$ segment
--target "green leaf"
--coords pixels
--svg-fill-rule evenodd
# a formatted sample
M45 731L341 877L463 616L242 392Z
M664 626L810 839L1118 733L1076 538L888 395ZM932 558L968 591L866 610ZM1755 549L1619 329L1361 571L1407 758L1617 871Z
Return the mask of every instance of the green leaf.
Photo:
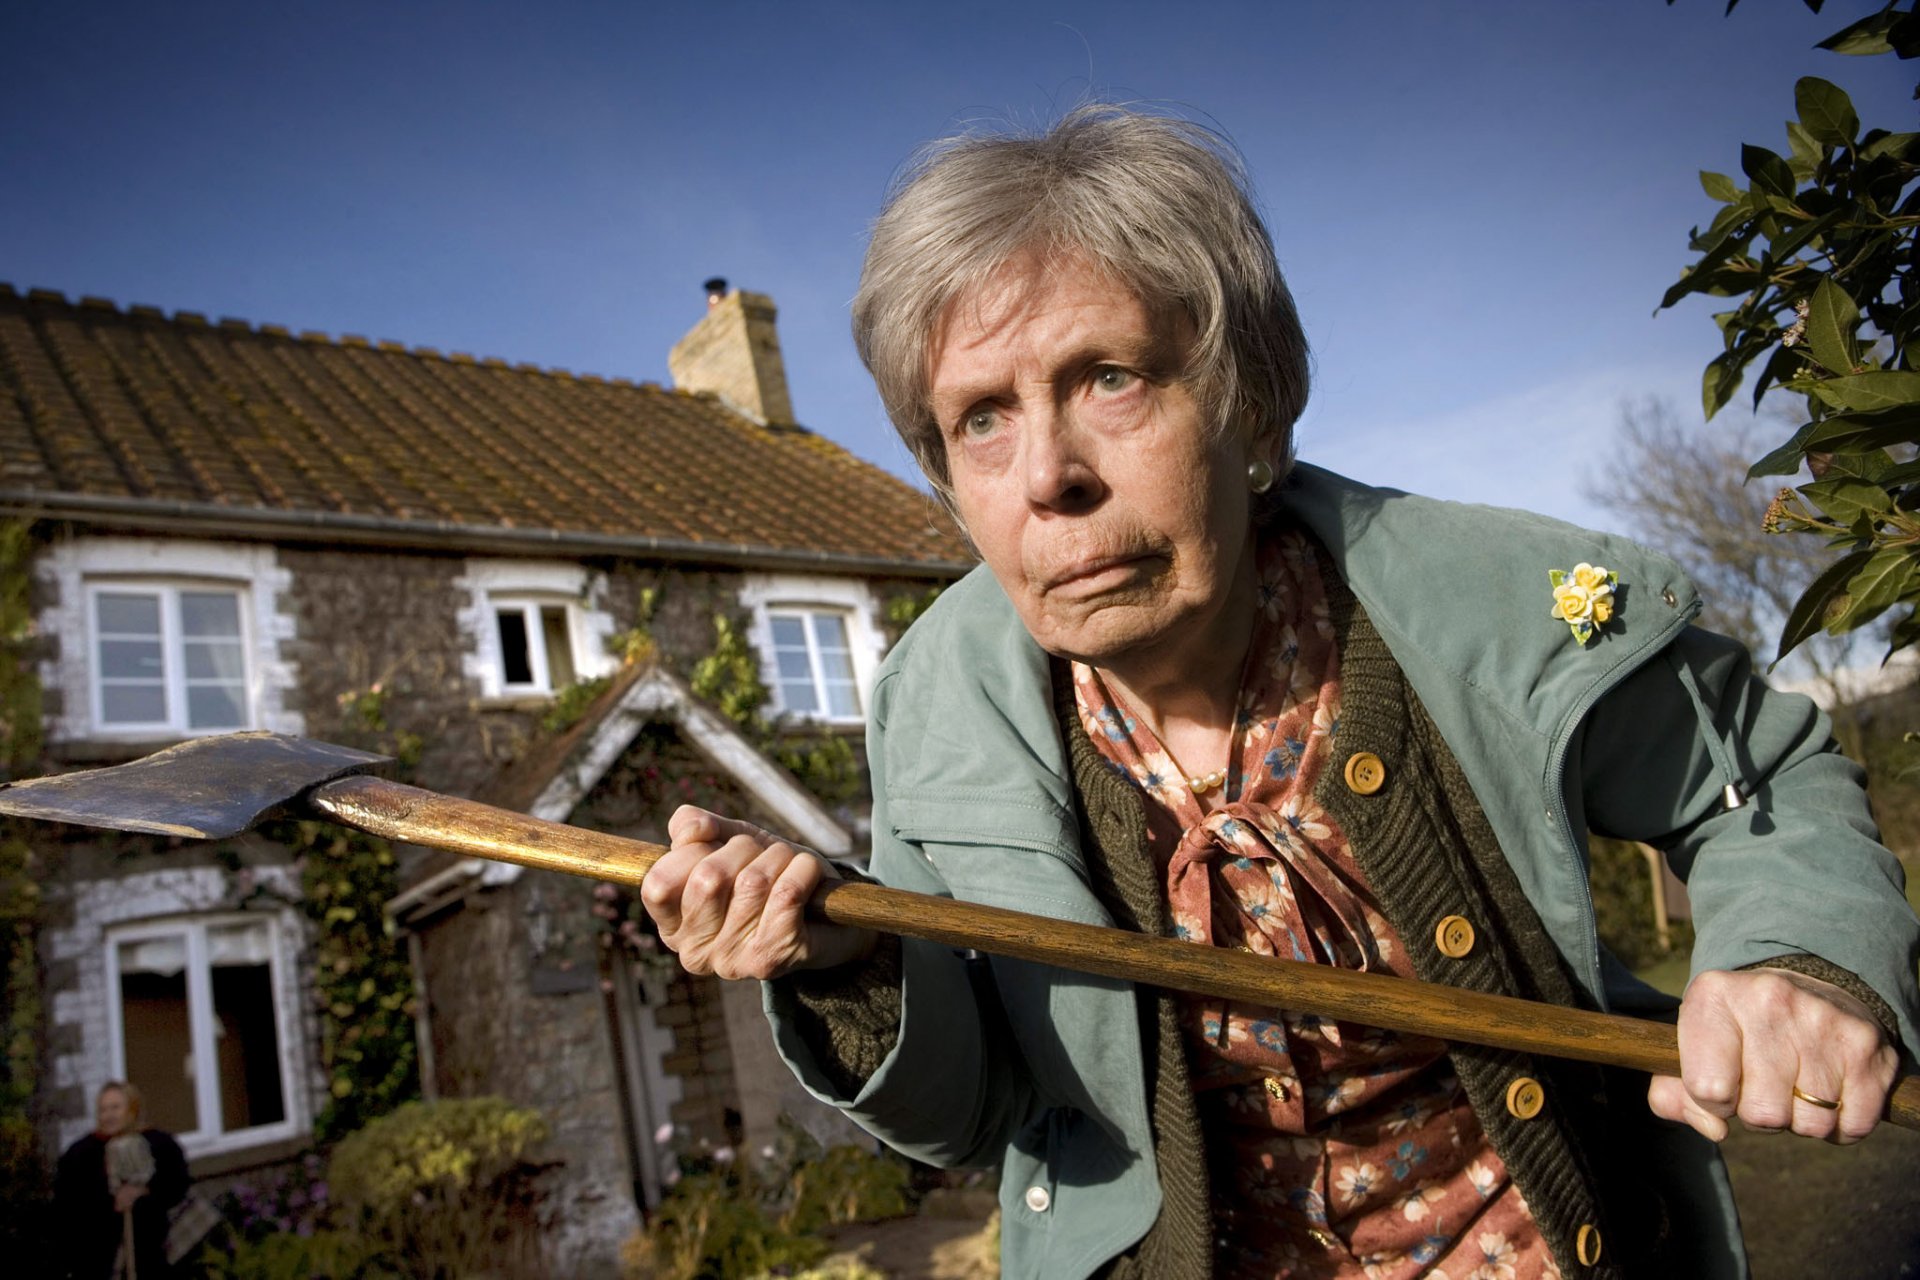
M1899 482L1887 479L1896 470L1891 457L1884 448L1869 448L1863 450L1829 454L1825 474L1826 478L1854 477L1873 482L1884 491L1896 487Z
M1920 481L1920 461L1912 461L1893 465L1869 477L1889 490L1897 489Z
M1862 161L1872 161L1884 155L1900 160L1907 159L1915 144L1916 140L1920 140L1920 133L1907 132L1885 134L1861 148L1860 154Z
M1802 451L1809 453L1856 453L1913 442L1920 439L1920 405L1906 404L1873 413L1846 413L1824 419L1814 425L1802 441ZM1818 383L1816 389L1829 383Z
M1857 344L1853 335L1861 318L1852 298L1828 276L1822 276L1810 300L1805 333L1807 345L1820 365L1832 373L1843 377L1853 374L1859 361Z
M1819 43L1816 47L1843 54L1854 55L1869 55L1890 52L1894 49L1888 37L1900 15L1884 10L1852 23Z
M1855 210L1852 202L1848 202L1816 218L1804 223L1771 244L1770 251L1776 261L1785 261L1811 240Z
M1709 197L1721 202L1730 204L1741 197L1742 191L1728 175L1702 170L1699 175L1702 188Z
M1826 404L1849 413L1868 412L1902 408L1920 402L1920 372L1875 370L1818 382L1813 387L1814 394Z
M1703 408L1705 417L1710 420L1729 400L1741 381L1744 361L1736 352L1729 351L1717 356L1707 365L1703 375Z
M1749 481L1764 476L1782 475L1789 476L1797 473L1800 467L1805 442L1821 423L1810 422L1801 426L1788 441L1768 453L1750 467L1745 478Z
M1743 143L1741 157L1742 170L1750 179L1756 191L1791 198L1797 189L1789 166L1783 158L1769 149Z
M1851 525L1863 515L1876 516L1889 511L1894 504L1884 488L1869 481L1849 476L1833 477L1830 472L1828 477L1799 487L1799 492L1837 524Z
M1920 577L1920 554L1904 546L1882 548L1871 553L1869 558L1848 583L1845 590L1845 607L1833 608L1831 601L1825 627L1832 634L1838 635L1866 624L1902 599Z
M1891 628L1889 649L1883 663L1899 650L1911 646L1920 641L1920 610L1911 610ZM1920 770L1920 759L1908 764L1899 776L1903 777Z
M1871 556L1872 552L1860 551L1844 557L1821 572L1793 606L1782 632L1777 652L1770 666L1770 670L1808 638L1821 629L1828 605Z
M1920 55L1920 16L1910 9L1898 15L1887 36L1897 58L1907 60Z
M1787 121L1786 128L1791 150L1789 166L1796 180L1800 182L1810 181L1827 154L1828 148L1814 138L1810 132L1797 121Z
M1796 81L1795 100L1800 122L1817 142L1834 147L1850 147L1859 129L1859 118L1848 95L1836 85L1819 77L1808 76Z

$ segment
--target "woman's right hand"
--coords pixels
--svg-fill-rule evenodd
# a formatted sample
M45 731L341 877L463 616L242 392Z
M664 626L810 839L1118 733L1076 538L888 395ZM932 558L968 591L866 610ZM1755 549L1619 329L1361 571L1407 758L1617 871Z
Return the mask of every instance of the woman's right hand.
M805 920L805 907L823 881L840 878L825 858L747 823L723 817L693 806L680 806L668 823L670 850L644 876L640 896L665 942L690 972L730 979L771 979L797 969L827 968L866 959L877 940L872 931Z

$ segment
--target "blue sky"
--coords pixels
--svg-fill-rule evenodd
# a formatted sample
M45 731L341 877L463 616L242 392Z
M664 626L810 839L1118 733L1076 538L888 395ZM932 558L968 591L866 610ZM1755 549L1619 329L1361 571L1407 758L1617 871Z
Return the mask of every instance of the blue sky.
M845 321L867 225L893 172L919 142L982 122L1044 123L1088 96L1154 103L1210 122L1244 150L1316 353L1316 391L1300 433L1300 456L1379 483L1624 527L1611 512L1580 497L1580 476L1607 451L1623 397L1666 394L1697 418L1699 369L1718 347L1706 306L1651 314L1686 258L1686 229L1712 216L1696 170L1736 172L1741 141L1783 149L1795 78L1818 73L1850 90L1866 121L1913 129L1912 73L1889 58L1841 58L1810 46L1875 3L1834 0L1816 17L1795 0L1749 0L1729 18L1715 0L1490 0L1151 5L1128 3L423 3L0 5L0 280L30 286L664 382L668 347L703 311L699 282L713 273L775 297L797 413L808 425L880 465L910 473L853 352Z

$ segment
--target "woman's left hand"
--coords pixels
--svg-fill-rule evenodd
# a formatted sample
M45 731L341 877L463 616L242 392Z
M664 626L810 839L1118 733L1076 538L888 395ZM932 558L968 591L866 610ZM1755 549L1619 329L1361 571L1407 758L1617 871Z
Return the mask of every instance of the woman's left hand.
M1881 1119L1898 1064L1898 1054L1864 1003L1836 986L1795 972L1764 969L1702 972L1688 985L1678 1019L1681 1077L1655 1076L1648 1090L1650 1109L1664 1118L1686 1123L1716 1143L1727 1136L1729 1119L1736 1115L1750 1128L1768 1133L1786 1130L1844 1145L1865 1137ZM1839 1103L1833 1109L1805 1100L1809 1097Z
M148 1187L143 1184L124 1184L115 1192L115 1212L126 1213L139 1198L148 1194Z

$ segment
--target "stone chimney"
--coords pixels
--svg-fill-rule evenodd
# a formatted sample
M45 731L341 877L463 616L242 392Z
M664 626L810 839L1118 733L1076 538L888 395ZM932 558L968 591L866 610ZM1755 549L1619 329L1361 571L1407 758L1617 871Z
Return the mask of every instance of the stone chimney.
M707 280L708 313L673 347L669 355L669 371L677 388L695 392L711 392L740 413L764 425L789 426L795 423L775 322L776 308L769 296L736 290L728 293L725 279Z

